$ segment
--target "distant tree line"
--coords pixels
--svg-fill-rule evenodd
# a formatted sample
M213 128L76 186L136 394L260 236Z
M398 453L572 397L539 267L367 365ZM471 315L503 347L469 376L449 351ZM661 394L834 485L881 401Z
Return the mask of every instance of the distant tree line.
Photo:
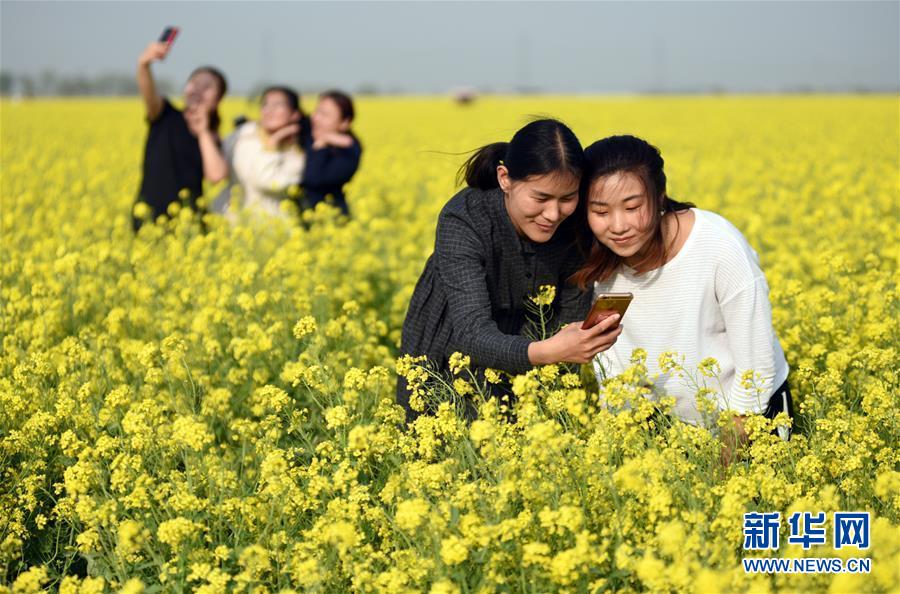
M138 94L134 73L109 72L93 76L74 74L60 74L50 69L36 75L0 71L0 95L29 97L38 96L134 96ZM792 85L780 89L761 91L765 94L778 93L800 94L829 93L895 93L899 90L890 84L885 88L845 85ZM647 95L662 94L674 94L681 95L704 94L755 93L752 89L731 89L715 85L695 88L689 87L647 88L636 91ZM351 91L359 96L406 94L410 90L396 86L382 87L372 82L363 82ZM495 93L510 93L522 95L538 94L546 90L534 85L495 89L490 87L470 88L479 95L489 95ZM169 79L161 78L156 81L161 94L172 96L180 91L180 86L175 84ZM246 96L255 100L261 90L269 84L254 84ZM322 85L300 86L306 96L326 87ZM451 95L456 95L458 89L449 91Z
M0 73L0 95L29 97L36 96L123 96L136 95L138 91L134 74L114 73L105 73L94 76L88 76L77 74L60 74L54 71L47 70L38 75L20 74L4 71ZM171 94L175 87L169 79L157 79L157 86L163 94Z

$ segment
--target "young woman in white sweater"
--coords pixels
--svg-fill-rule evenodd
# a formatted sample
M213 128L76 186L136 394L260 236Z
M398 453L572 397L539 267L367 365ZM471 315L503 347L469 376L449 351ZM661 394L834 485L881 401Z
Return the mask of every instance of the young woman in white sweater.
M301 140L303 115L299 103L299 95L291 88L273 85L262 92L259 122L247 121L235 129L223 142L223 152L230 171L230 184L216 200L213 211L226 211L226 217L234 219L235 211L228 210L233 186L241 186L242 196L240 207L257 215L283 217L288 214L281 206L282 201L291 198L289 191L292 186L296 186L298 193L306 159Z
M634 136L613 136L594 143L585 152L586 166L581 185L580 213L593 235L586 264L575 277L581 287L593 284L595 295L611 292L630 292L635 296L621 323L622 332L615 344L593 360L597 376L619 374L629 365L633 349L646 349L649 377L656 377L655 387L676 399L674 414L688 423L707 426L712 419L697 403L698 382L690 381L672 369L667 373L660 368L660 354L673 351L684 357L682 368L716 391L712 396L718 410L736 410L737 437L744 440L743 420L747 414L759 413L771 418L784 409L793 418L793 408L787 380L789 368L772 324L768 287L757 255L738 229L719 215L667 197L664 162L657 148ZM704 377L697 368L706 359L715 358L719 368L706 364ZM789 439L789 430L778 431L783 439Z

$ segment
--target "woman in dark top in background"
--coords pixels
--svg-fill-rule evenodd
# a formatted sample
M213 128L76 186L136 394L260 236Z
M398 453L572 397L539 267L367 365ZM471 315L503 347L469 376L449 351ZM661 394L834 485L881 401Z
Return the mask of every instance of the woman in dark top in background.
M147 46L138 61L137 80L139 89L144 102L149 126L145 149L142 179L137 201L148 205L150 212L140 216L133 215L133 229L137 231L147 216L154 218L166 214L170 203L183 201L192 208L196 208L196 200L202 193L203 177L214 183L224 179L229 172L220 148L218 105L227 90L225 78L217 69L207 66L194 69L184 88L184 111L179 110L157 93L150 66L152 62L163 59L169 50L169 45L162 42L153 42Z
M414 290L402 330L401 353L416 356L425 355L440 374L449 374L448 358L455 350L469 356L477 378L483 376L483 367L523 374L530 366L563 362L586 363L597 353L611 347L621 330L614 315L586 331L571 322L583 320L591 304L591 291L582 291L566 281L584 262L576 245L577 221L568 219L576 208L584 158L582 147L573 132L558 120L546 119L532 122L517 132L509 143L495 143L479 149L463 167L467 187L453 197L442 210L437 221L435 247ZM557 288L552 322L570 324L548 339L534 341L521 334L527 325L525 302L545 284ZM404 377L398 378L397 401L406 409L408 423L423 412L411 407L410 390ZM492 395L510 394L508 383L492 385Z
M362 150L360 143L351 130L351 125L355 115L352 101L349 96L339 91L332 90L320 94L317 106L311 117L311 135L307 137L307 149L305 169L301 184L306 196L306 206L310 208L323 201L331 201L345 216L349 214L342 186L350 181L358 168Z

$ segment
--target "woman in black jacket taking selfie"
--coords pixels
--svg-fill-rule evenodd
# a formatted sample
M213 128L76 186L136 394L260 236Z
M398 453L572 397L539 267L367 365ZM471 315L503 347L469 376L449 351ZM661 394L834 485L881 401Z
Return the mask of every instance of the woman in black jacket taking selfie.
M145 108L148 127L142 169L142 177L135 206L143 206L132 211L132 226L136 233L146 220L152 221L161 215L167 215L170 203L184 203L197 210L197 198L203 193L203 179L216 183L228 176L228 168L220 149L218 106L227 89L225 77L219 70L209 66L197 67L191 74L184 88L184 110L179 110L166 98L158 93L150 65L165 58L170 50L171 43L153 42L148 45L138 60L137 83Z
M447 202L438 218L434 251L415 287L402 331L401 354L424 355L437 372L449 378L449 356L456 351L468 356L480 377L486 367L521 374L532 366L562 362L587 363L599 352L610 348L621 330L614 315L588 330L570 322L583 320L590 306L591 295L566 281L584 263L576 244L576 221L568 219L576 208L584 159L582 147L573 132L558 120L542 119L527 124L508 142L495 143L481 148L467 161L462 170L467 186ZM571 323L550 338L537 341L522 335L528 325L526 303L544 284L557 288L552 306L555 323ZM411 394L405 377L398 378L397 401L405 408L408 422L430 409L410 400ZM508 383L492 385L492 395L510 394Z

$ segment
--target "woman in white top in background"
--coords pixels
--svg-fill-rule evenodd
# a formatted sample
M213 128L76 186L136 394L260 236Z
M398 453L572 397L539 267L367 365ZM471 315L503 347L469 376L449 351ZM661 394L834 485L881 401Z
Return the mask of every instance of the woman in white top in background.
M595 370L601 377L601 366L612 376L628 368L633 348L646 349L648 374L657 377L655 386L677 399L673 413L688 423L708 425L696 402L697 385L678 376L677 372L661 373L659 356L672 350L684 356L683 369L698 377L697 365L710 356L718 361L719 372L705 382L718 392L713 396L719 410L730 409L742 414L736 417L737 438L746 440L742 422L746 414L761 413L770 418L782 410L794 417L787 379L789 368L772 324L768 287L757 255L737 228L719 215L667 197L664 162L657 148L634 136L614 136L598 141L585 150L586 164L581 184L580 216L593 233L587 264L574 277L582 287L594 283L594 293L631 292L635 296L621 324L623 330L616 343L594 360ZM756 377L753 387L746 382L751 370ZM780 431L781 439L789 439L789 431ZM731 455L731 448L727 448L726 461Z
M286 216L287 212L281 208L281 201L289 198L289 188L298 184L303 173L305 158L300 141L302 112L300 107L299 96L294 90L281 86L272 86L263 91L259 122L249 121L242 124L224 140L223 152L231 173L230 184L217 199L214 210L223 211L229 207L232 187L236 184L242 188L241 208L261 215Z

